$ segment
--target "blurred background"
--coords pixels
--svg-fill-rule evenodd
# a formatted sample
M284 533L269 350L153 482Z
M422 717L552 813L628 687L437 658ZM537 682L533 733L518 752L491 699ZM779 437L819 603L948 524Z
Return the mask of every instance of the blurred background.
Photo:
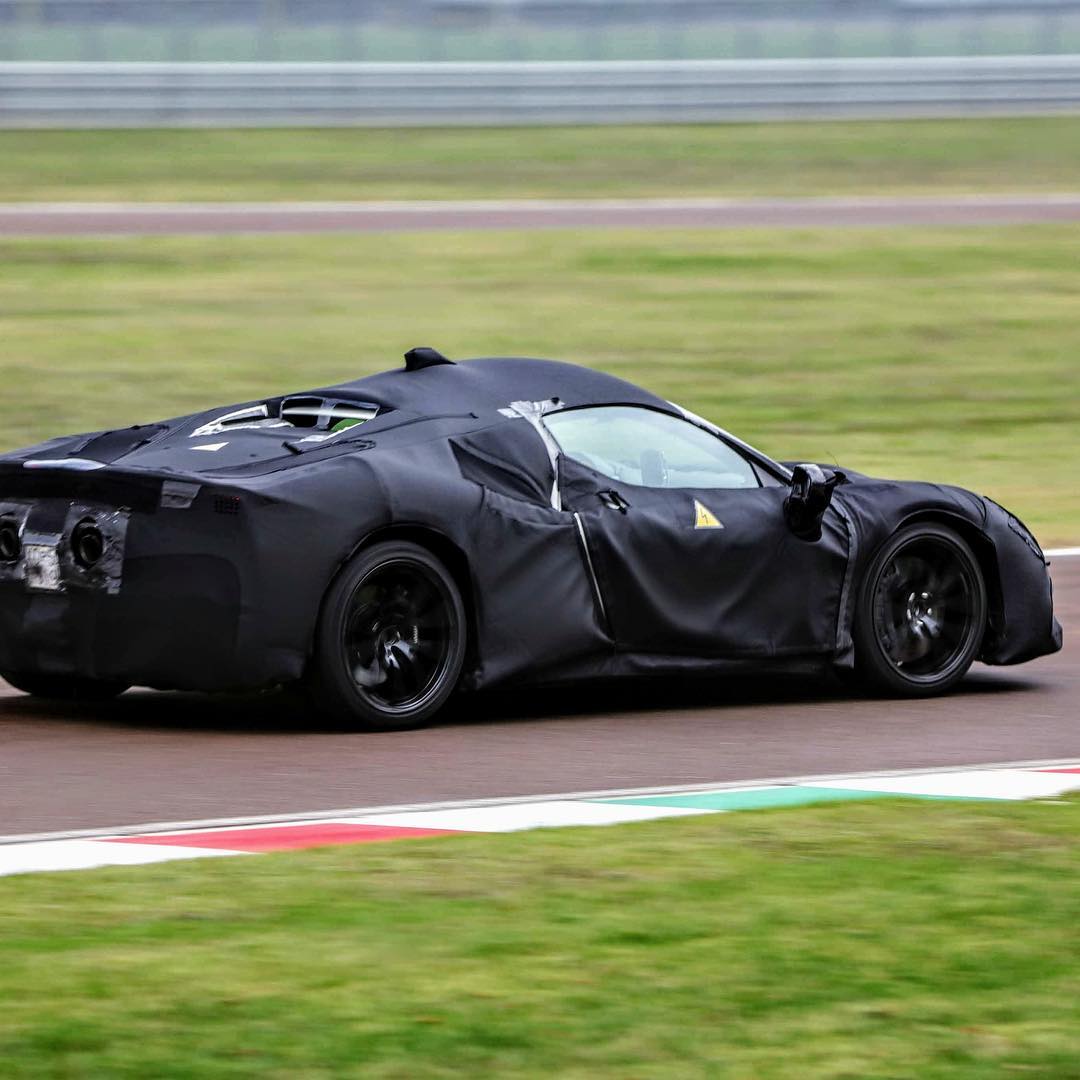
M1037 112L1073 108L1080 100L1080 0L400 0L0 0L0 110L7 126L167 123L408 124L677 122L803 116L917 116L981 112Z
M827 57L978 56L1069 53L1080 50L1080 4L1075 0L0 0L4 60L168 61L511 61L737 59Z
M396 364L405 348L428 343L453 356L527 354L569 358L639 380L787 459L829 460L872 473L956 482L985 491L1020 513L1048 543L1080 539L1080 321L1080 0L226 0L0 0L0 443L11 447L64 431L105 428L354 377ZM721 228L684 207L677 228L640 215L539 230L480 207L470 225L345 226L336 234L250 217L148 223L123 208L133 203L283 203L436 200L756 199L849 200L843 229L791 204L763 228ZM108 230L91 206L120 204ZM864 200L885 200L884 216L858 209ZM62 220L52 203L77 204Z

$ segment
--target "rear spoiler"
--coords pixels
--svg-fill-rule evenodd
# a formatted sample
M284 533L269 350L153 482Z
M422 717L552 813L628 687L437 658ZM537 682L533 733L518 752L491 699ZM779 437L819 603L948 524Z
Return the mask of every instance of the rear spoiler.
M24 461L0 461L0 500L13 500L56 498L105 504L114 507L125 507L143 512L154 512L161 503L163 483L180 478L139 471L128 471L109 466L87 470L78 470L65 465L50 467L46 464L28 466Z

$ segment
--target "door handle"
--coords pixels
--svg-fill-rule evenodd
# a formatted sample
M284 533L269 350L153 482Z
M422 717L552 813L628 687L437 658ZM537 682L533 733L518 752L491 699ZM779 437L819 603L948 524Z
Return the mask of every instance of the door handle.
M605 490L597 493L598 497L604 506L611 510L615 510L625 515L630 507L630 505L616 490Z

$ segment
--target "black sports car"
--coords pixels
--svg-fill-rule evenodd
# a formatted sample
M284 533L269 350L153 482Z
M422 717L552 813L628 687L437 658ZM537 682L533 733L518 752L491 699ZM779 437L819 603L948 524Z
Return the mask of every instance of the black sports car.
M1013 665L1061 648L1045 558L1022 522L990 500L955 487L879 480L816 465L782 465L699 417L621 379L577 366L537 359L480 359L455 364L430 348L409 351L404 368L335 386L131 428L62 438L0 457L0 673L17 688L46 697L103 697L133 685L211 691L303 683L323 711L358 728L404 728L430 718L456 689L641 674L713 673L743 665L836 667L889 694L928 695L952 688L974 661Z

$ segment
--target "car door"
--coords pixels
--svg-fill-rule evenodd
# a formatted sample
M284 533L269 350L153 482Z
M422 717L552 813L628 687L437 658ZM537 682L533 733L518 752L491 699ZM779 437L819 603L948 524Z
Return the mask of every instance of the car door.
M798 540L786 526L783 507L788 487L718 436L682 418L658 410L633 406L603 406L561 410L545 416L545 425L559 447L559 482L563 509L576 515L607 626L621 651L713 657L773 657L834 652L838 646L838 626L850 538L843 517L833 509L827 513L820 542Z

